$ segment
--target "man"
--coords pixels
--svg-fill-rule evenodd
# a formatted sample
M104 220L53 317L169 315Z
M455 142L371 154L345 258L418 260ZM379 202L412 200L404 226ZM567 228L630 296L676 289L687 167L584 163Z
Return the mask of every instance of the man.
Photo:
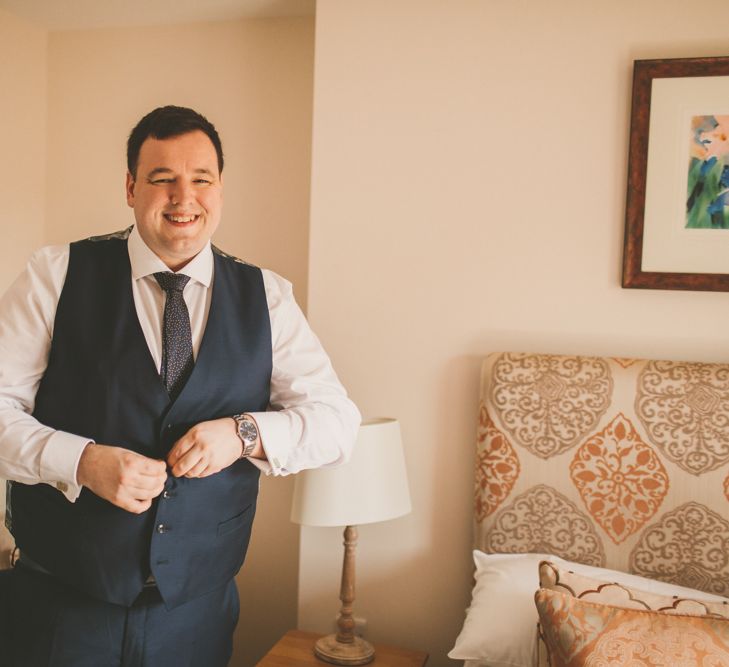
M9 479L8 522L22 555L10 579L10 647L0 647L10 666L224 666L229 659L239 603L233 578L243 563L255 510L259 471L280 475L348 459L360 418L292 297L290 285L280 277L225 255L209 244L221 218L223 153L215 127L191 109L170 106L156 109L139 121L128 139L126 196L137 223L129 231L39 250L0 303L0 475Z

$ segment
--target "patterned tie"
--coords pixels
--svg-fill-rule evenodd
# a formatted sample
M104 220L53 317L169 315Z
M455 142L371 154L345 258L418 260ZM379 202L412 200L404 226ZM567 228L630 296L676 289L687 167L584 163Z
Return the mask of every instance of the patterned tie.
M172 399L176 398L190 374L194 365L191 330L188 308L183 297L183 290L189 280L189 276L167 272L158 272L153 275L166 294L163 323L162 350L162 358L160 375Z

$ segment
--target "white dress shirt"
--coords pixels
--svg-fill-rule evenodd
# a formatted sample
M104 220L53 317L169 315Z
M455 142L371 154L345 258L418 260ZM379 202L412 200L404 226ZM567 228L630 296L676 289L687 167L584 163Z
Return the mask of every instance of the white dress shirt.
M69 245L44 247L34 253L27 266L0 301L0 477L28 484L45 482L56 486L73 503L82 489L75 478L82 451L91 440L83 434L71 434L42 425L31 415L38 387L47 366L57 306L69 263ZM349 459L361 416L339 381L324 350L295 301L289 281L266 269L262 270L271 326L272 348L272 369L269 412L250 412L257 422L267 461L249 459L267 474L284 475L323 465L336 465ZM134 302L141 328L158 369L161 365L162 326L165 295L152 274L170 269L147 247L134 227L128 241ZM191 277L183 293L190 315L194 357L198 352L207 320L214 277L213 252L209 244L179 272Z

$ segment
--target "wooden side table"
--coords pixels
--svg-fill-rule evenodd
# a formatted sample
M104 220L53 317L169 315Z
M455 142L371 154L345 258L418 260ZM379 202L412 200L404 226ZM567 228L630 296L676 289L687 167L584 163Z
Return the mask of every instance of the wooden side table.
M291 630L285 634L257 665L257 667L327 667L334 667L328 663L320 660L313 654L313 644L323 635L296 630ZM375 660L368 664L377 667L423 667L426 663L428 656L426 652L404 649L375 643Z

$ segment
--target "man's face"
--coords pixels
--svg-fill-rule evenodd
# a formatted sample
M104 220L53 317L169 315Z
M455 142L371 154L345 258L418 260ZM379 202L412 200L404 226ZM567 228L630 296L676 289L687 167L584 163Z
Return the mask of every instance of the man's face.
M174 271L183 267L203 248L218 226L222 209L222 182L218 167L216 151L208 136L200 130L161 140L150 137L143 142L139 155L136 180L128 172L126 187L128 205L133 208L138 230L148 247Z

